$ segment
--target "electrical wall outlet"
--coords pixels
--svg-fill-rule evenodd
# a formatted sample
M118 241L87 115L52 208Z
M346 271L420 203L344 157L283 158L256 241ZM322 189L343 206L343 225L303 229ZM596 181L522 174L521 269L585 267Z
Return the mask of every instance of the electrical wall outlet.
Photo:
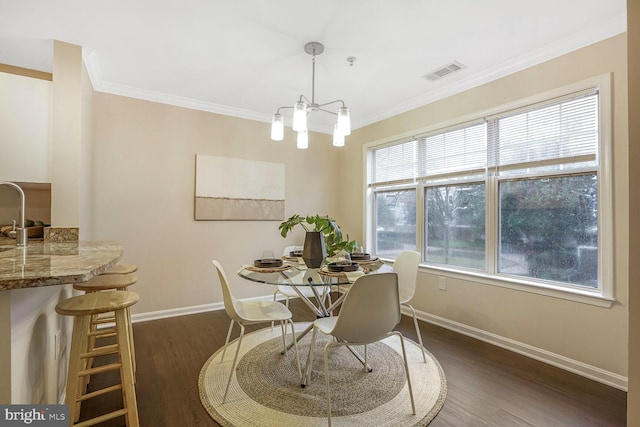
M440 291L446 291L447 288L446 277L439 277L438 286Z

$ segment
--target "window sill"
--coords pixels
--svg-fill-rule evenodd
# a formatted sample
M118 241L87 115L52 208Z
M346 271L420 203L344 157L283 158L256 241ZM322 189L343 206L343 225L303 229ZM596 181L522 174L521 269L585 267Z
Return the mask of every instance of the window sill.
M616 301L615 299L604 296L597 290L575 289L549 284L524 280L516 278L512 276L497 276L485 274L477 272L464 272L438 267L421 265L420 270L429 274L473 282L485 285L494 286L561 299L592 305L605 308L611 308Z

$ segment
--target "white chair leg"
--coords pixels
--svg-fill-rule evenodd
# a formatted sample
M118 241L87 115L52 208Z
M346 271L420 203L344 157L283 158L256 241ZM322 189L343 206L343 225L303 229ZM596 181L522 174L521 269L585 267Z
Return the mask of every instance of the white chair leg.
M296 359L296 363L299 375L299 378L302 383L302 379L303 381L299 356L297 345L297 340L295 334L294 324L292 320L290 318L288 321L291 327L292 337L294 345L294 351Z
M222 402L223 404L225 403L231 380L234 374L238 356L244 334L245 329L243 325L239 323L239 325L241 330L240 335L238 341L237 347L232 365L229 375Z
M327 407L327 414L328 426L331 427L331 402L329 382L328 359L328 349L332 342L330 342L325 345L324 350L324 365L325 387L325 392Z
M404 338L402 334L396 331L392 333L399 336L401 344L403 355L405 372L409 391L411 404L412 408L412 414L414 415L416 414L415 405L413 394L409 370L406 353L405 347Z
M282 353L283 355L287 353L286 336L286 330L285 326L284 321L280 321L281 331L282 340L283 344L283 349Z
M276 302L277 298L276 298L278 293L280 292L277 290L276 290L273 295L273 301ZM271 331L273 331L274 325L274 321L272 321L271 324Z
M402 304L406 306L411 310L414 322L414 324L419 344L420 345L423 357L423 360L426 364L426 355L422 340L416 315L414 308L409 304Z
M224 360L224 358L229 341L233 326L234 322L234 320L231 320L226 339L222 355L220 361L221 364L223 360Z
M309 385L310 383L310 379L313 362L313 352L315 345L316 335L317 331L315 326L312 331L311 339L309 347L309 351L308 353L306 370L305 374L306 380L304 384Z
M326 308L327 307L331 306L332 302L331 295L331 288L332 287L328 286L327 287L323 287L322 296L322 306L323 304Z
M366 345L364 345L364 363L363 368L365 372L370 372L367 367L368 367L368 346Z

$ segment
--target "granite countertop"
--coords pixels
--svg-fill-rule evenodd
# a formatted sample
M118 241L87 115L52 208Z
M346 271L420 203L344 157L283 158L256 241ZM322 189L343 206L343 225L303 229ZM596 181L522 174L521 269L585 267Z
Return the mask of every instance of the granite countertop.
M58 242L29 241L27 247L18 247L0 242L0 290L5 290L77 283L86 281L97 275L102 273L118 262L123 253L123 246L114 241L102 241Z

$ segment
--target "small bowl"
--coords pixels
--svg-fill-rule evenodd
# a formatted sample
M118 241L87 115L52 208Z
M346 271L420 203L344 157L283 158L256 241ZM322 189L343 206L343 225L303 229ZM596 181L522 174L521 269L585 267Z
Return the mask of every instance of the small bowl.
M350 255L352 260L357 261L367 261L371 259L371 255L367 253L351 253Z
M259 259L254 261L254 267L265 268L271 268L280 267L284 264L283 263L282 259Z
M344 264L333 263L329 263L327 266L328 271L331 272L351 272L356 271L360 268L358 263Z

